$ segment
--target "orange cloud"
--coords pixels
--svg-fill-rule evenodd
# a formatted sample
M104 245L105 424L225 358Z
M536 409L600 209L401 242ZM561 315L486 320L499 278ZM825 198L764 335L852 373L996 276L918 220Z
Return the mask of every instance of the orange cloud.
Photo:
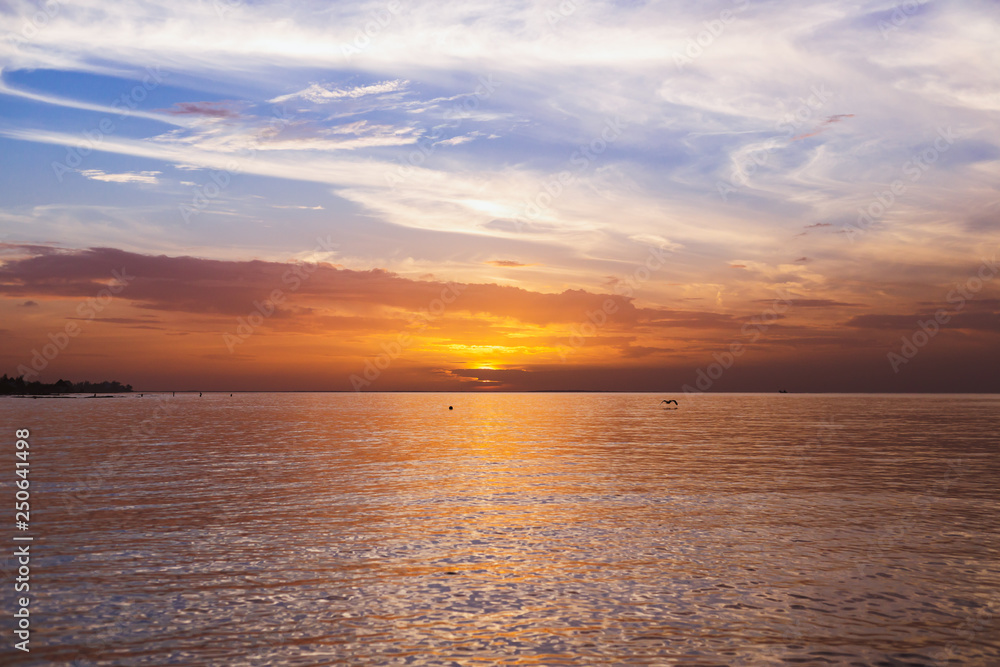
M512 260L491 260L486 262L486 264L498 267L512 268L521 267L532 266L531 264L527 264Z
M67 343L40 371L42 380L115 378L145 389L192 388L192 381L207 389L351 389L351 378L380 362L367 389L675 389L734 343L746 344L750 351L716 388L749 389L759 386L747 369L791 379L802 371L802 351L808 349L813 369L829 367L838 379L884 364L884 355L913 317L866 315L843 322L843 309L866 305L816 294L787 298L788 310L760 319L772 301L747 298L723 311L646 306L628 293L601 294L575 289L546 293L487 283L451 283L440 280L413 280L379 269L359 271L323 264L215 260L145 255L109 248L73 250L7 245L0 269L0 316L7 325L0 333L0 366L10 375L47 345ZM973 368L983 368L998 357L996 315L985 308L993 301L983 293L980 309L973 309L940 334L924 357L931 364L958 353L976 355ZM68 340L61 335L70 326L79 334ZM896 388L894 377L887 377L885 387ZM40 305L24 308L26 300Z

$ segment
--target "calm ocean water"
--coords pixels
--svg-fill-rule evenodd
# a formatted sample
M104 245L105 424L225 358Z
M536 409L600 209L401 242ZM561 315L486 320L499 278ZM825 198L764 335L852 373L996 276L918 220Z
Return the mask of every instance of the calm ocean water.
M677 395L679 409L660 408L661 394L226 394L96 399L0 399L5 434L3 495L13 498L15 428L31 429L31 654L13 650L13 560L4 548L2 664L152 665L516 665L1000 664L1000 396L854 395ZM12 545L14 509L8 502L6 540Z

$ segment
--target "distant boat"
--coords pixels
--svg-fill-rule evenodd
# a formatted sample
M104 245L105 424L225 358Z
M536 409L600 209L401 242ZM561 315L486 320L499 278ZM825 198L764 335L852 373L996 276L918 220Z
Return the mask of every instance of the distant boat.
M779 393L788 393L787 390L781 389L783 390L779 390Z

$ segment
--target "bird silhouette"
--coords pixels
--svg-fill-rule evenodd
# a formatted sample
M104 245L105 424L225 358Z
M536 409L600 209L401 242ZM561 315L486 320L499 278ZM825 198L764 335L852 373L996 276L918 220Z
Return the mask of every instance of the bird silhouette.
M677 401L673 399L666 400L665 398L661 403L662 404L670 404L679 405Z

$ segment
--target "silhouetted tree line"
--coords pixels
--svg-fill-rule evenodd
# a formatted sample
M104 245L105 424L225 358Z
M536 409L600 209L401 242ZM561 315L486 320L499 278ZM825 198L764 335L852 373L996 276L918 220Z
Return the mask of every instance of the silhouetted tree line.
M132 392L132 385L122 385L119 381L87 382L81 382L75 383L61 379L54 383L45 383L37 381L25 381L23 376L9 377L5 374L0 379L0 395L45 395L71 393L123 393Z

